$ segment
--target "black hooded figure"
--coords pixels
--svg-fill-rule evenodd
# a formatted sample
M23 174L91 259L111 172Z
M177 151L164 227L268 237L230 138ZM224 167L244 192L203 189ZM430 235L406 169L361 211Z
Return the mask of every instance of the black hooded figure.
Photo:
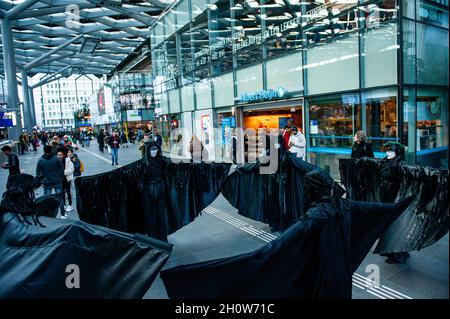
M139 186L142 194L141 198L142 203L145 227L145 231L148 236L162 240L167 241L168 229L167 201L168 188L165 177L167 162L163 159L161 149L158 143L154 141L152 141L145 145L143 162L144 164L144 168L143 179Z
M387 149L386 154L386 158L383 159L380 164L380 201L386 203L391 203L395 202L397 194L400 188L401 181L400 164L404 159L404 148L400 143L389 142L383 145Z
M380 201L386 203L394 203L400 188L401 181L401 171L400 173L401 162L405 160L404 149L402 144L394 142L389 142L383 145L386 150L386 158L384 158L380 164ZM394 253L380 254L387 257L386 262L391 264L395 263L404 264L411 255L407 252L396 252Z

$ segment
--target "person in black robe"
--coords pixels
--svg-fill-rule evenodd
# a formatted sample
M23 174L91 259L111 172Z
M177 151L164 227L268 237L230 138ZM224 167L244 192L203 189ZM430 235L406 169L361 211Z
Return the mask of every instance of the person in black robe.
M105 141L105 135L103 129L101 129L98 134L97 139L97 140L99 147L100 152L104 153Z
M37 220L35 215L55 215L59 205L59 197L44 196L35 201L30 192L40 185L32 175L21 174L13 178L0 204L0 298L26 299L35 298L142 298L168 259L172 245L137 234L133 235L85 223L80 221L41 217Z
M143 161L144 163L143 178L140 185L142 206L144 216L145 232L148 236L166 241L167 241L168 229L168 214L167 210L168 204L167 191L168 187L165 180L167 165L162 156L162 152L159 145L156 141L152 141L144 145L144 156Z
M352 290L352 276L379 237L386 229L406 208L411 202L411 197L397 204L366 203L350 201L341 198L341 192L334 187L324 187L328 182L325 174L315 170L309 178L314 182L309 191L311 196L317 199L304 215L284 232L281 236L257 250L246 254L188 265L183 265L161 271L161 276L169 297L175 299L218 298L271 299L301 298L312 299L350 299Z

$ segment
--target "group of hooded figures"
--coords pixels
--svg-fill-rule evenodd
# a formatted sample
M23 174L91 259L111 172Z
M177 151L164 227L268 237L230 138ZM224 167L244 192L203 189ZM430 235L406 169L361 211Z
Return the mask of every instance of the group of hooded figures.
M154 142L146 146L143 159L109 172L76 179L77 209L81 221L55 219L59 200L54 198L34 199L33 189L38 187L32 177L22 176L10 182L1 202L0 226L0 298L142 298L159 272L170 298L328 298L351 299L352 275L377 241L375 253L390 256L420 249L433 244L448 232L448 171L408 165L399 160L353 159L340 159L342 186L333 180L327 172L296 157L282 148L278 148L278 168L273 174L259 174L264 161L246 164L175 162L162 156L160 147ZM161 270L170 255L172 245L167 242L167 236L193 221L221 193L244 216L267 224L282 233L279 237L250 253ZM76 265L81 273L78 289L68 289L68 265Z

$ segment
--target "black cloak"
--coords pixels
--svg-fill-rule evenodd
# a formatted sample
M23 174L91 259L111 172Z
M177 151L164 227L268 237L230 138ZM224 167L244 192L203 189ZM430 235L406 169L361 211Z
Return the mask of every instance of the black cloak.
M339 164L342 183L345 187L349 198L354 200L365 201L388 202L399 201L410 196L415 196L412 204L387 230L381 238L374 252L381 255L419 250L434 243L443 237L449 230L448 176L448 170L409 165L400 160L385 160L365 158L361 159L340 159Z
M28 225L19 220L18 215L14 213L6 213L0 216L0 298L138 298L142 298L169 257L171 246L166 243L140 235L133 235L77 221L43 217L39 219L46 227ZM66 285L66 281L72 270L66 272L68 265L76 265L79 269L80 287L69 289Z
M321 189L327 195L333 188L336 193L344 194L345 190L332 180L329 174L315 166L306 162L292 154L281 149L279 153L277 171L272 174L260 174L260 168L265 166L261 162L251 163L240 166L226 179L222 192L224 196L234 207L238 209L238 213L248 218L266 223L274 230L285 230L301 218L313 203L322 197L323 193L313 191L313 189Z
M191 222L217 197L228 174L231 164L223 163L174 163L170 159L159 156L156 161L146 163L146 153L144 158L120 168L112 171L96 175L76 178L75 182L77 201L77 209L80 219L86 222L132 233L141 233L165 240L167 235L172 233ZM155 194L158 198L157 206L164 209L158 213L156 207L150 207ZM145 226L155 222L154 231ZM146 146L149 151L152 144Z
M278 238L253 252L236 256L188 265L183 265L162 271L161 276L169 296L176 299L187 298L272 298L276 299L293 298L351 299L352 276L371 248L374 243L390 224L410 204L411 198L395 204L386 204L355 202L334 197L334 199L323 200L310 208L308 212Z

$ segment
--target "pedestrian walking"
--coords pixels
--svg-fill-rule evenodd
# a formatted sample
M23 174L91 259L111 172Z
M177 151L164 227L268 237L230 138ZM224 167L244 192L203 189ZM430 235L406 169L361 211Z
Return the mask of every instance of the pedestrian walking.
M43 186L44 190L44 195L50 195L54 189L55 194L60 194L60 214L62 219L66 219L68 217L65 211L63 197L63 187L62 185L64 177L64 167L62 163L56 156L52 155L52 146L46 145L44 148L44 154L38 161L36 168L36 176Z
M288 147L289 145L289 151L296 154L296 156L305 160L306 151L305 153L306 145L306 141L305 137L298 129L294 124L292 127L291 125L291 136L289 140Z
M14 153L12 151L12 147L8 145L4 145L1 149L2 152L6 155L8 159L7 162L1 164L1 167L9 170L9 173L7 185L9 185L9 181L12 175L20 174L20 167L19 160L18 156Z
M63 195L64 205L66 202L66 194L67 198L68 205L65 205L65 211L68 212L73 210L72 204L71 185L72 181L74 178L74 166L71 160L68 156L69 150L67 147L59 147L57 156L58 156L64 166L64 176L62 184L63 188Z
M109 139L109 146L111 149L112 161L112 165L118 165L118 153L120 146L120 139L116 131L114 131L112 136Z

